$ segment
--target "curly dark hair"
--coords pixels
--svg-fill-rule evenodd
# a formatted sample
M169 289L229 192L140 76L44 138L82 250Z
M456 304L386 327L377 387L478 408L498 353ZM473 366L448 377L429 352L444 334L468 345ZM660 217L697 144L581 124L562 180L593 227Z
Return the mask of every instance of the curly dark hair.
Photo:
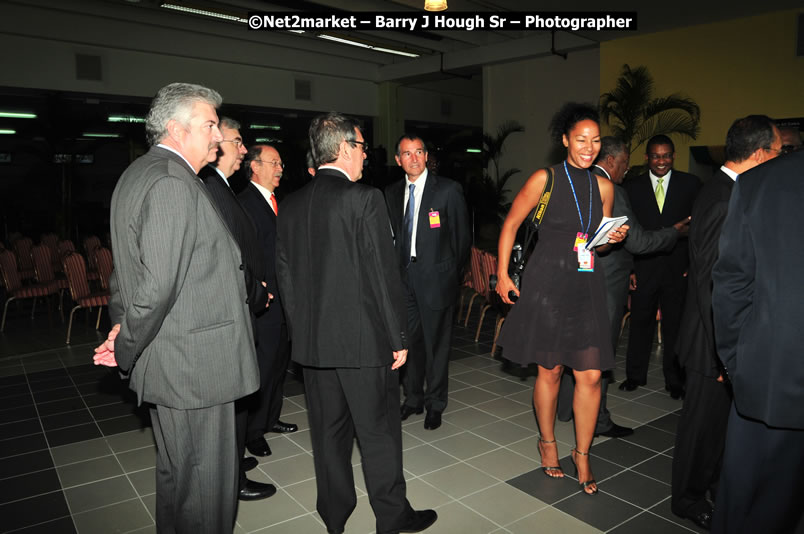
M599 124L599 113L595 106L585 103L569 102L565 104L555 113L550 122L549 129L552 141L559 145L562 145L562 139L564 135L569 135L570 130L579 122L586 120L591 120Z

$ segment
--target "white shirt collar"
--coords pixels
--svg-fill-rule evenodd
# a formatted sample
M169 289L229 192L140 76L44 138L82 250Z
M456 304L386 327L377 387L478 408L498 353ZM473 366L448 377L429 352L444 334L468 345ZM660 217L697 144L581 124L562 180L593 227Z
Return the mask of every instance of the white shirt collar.
M599 165L595 165L593 166L601 170L610 181L611 179L611 177L609 173L606 169Z
M726 174L734 181L736 181L739 174L731 169L730 169L724 165L720 167L720 170Z
M419 189L418 185L424 185L427 179L428 175L428 171L425 167L425 169L417 178L415 182L411 182L407 174L406 174L405 178L406 180L406 184L408 188L412 183L416 185L415 191Z
M663 187L666 192L672 173L672 169L667 172L667 174L662 177L663 179ZM654 192L658 184L659 177L655 176L649 169L649 177L651 181Z
M274 194L273 192L269 190L265 187L258 183L254 181L250 182L254 185L263 196L268 203L271 203L271 198Z
M228 180L226 176L224 174L219 168L215 166L210 164L211 167L216 171L226 184L231 190L231 185Z
M161 143L160 142L157 146L172 152L179 156L181 159L185 161L189 167L195 171L194 167L190 163L183 155L173 148L168 146Z

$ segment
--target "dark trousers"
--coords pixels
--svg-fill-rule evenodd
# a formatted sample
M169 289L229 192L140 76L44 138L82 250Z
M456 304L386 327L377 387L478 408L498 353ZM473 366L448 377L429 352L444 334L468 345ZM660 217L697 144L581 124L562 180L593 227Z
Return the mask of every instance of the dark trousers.
M657 273L644 273L638 270L637 279L637 288L631 295L630 335L627 352L626 369L627 378L642 385L646 384L649 361L656 325L657 308L662 308L663 369L666 386L677 388L683 387L683 380L675 348L686 291L687 281L686 277Z
M708 490L714 499L717 493L717 486L720 476L731 398L729 387L713 378L688 369L686 380L686 391L679 423L677 428L672 470L672 511L679 515L696 515L709 509L710 505L706 496Z
M393 531L409 519L412 510L406 498L406 486L402 469L402 455L398 373L388 366L359 368L321 368L305 367L303 371L311 432L317 488L317 510L329 530L342 530L356 505L356 498L351 459L354 438L358 439L368 497L376 518L376 529L378 533Z
M274 426L279 419L283 401L283 389L285 376L290 357L290 353L285 324L261 325L258 318L258 326L256 331L257 341L257 354L260 373L260 389L248 398L248 410L247 427L245 437L246 441L251 441L261 437Z
M237 482L238 459L236 454L234 406L232 402L201 409L181 410L157 405L150 410L157 450L156 467L156 523L159 534L192 534L201 533L218 534L233 531L237 500Z
M448 381L449 357L455 308L454 304L443 309L433 310L426 305L426 296L418 293L409 282L408 286L407 305L409 344L409 352L406 365L402 367L403 373L402 383L405 394L405 404L414 408L424 407L429 411L444 412L448 401ZM415 269L414 263L408 269Z
M723 466L715 509L712 532L719 534L799 534L803 531L804 471L804 430L772 428L761 422L740 416L732 404L729 416Z

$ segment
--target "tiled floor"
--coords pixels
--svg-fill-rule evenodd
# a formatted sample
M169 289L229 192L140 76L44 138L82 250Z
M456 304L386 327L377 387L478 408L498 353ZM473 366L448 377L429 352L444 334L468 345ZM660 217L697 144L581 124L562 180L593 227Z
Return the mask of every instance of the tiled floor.
M478 316L472 315L468 328L456 327L450 374L450 403L442 427L434 431L423 430L423 416L413 416L403 424L404 464L410 501L415 508L435 507L440 519L427 533L456 534L559 532L566 534L599 532L653 534L700 532L692 523L672 516L669 501L674 432L681 404L664 393L660 367L654 353L648 385L629 394L610 387L609 406L617 423L638 428L633 436L621 440L595 439L592 464L601 491L594 498L580 493L575 479L548 480L539 468L536 425L531 406L533 376L520 379L490 357L491 318L477 345L472 339ZM11 317L5 334L0 334L0 532L66 533L154 532L154 445L146 411L136 408L131 395L114 372L91 365L91 350L100 336L80 318L71 348L63 346L65 326L42 315L32 323L22 310ZM303 390L300 383L289 374L282 419L300 424L299 432L288 435L267 435L273 452L248 476L278 485L278 493L266 501L240 503L236 532L311 534L326 531L316 513L313 463ZM374 532L374 518L366 497L357 448L353 455L359 500L357 508L347 524L347 533L362 534ZM575 441L572 423L558 423L557 433L564 472L573 474L568 454ZM624 359L619 353L617 375L623 377Z

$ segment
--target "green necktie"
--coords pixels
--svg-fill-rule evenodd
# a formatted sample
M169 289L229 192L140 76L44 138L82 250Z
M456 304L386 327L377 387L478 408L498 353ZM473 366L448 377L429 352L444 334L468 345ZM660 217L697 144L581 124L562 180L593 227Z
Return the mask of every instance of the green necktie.
M655 196L658 206L660 213L662 212L665 199L665 192L662 184L664 179L660 177L658 180L658 184L655 190Z

